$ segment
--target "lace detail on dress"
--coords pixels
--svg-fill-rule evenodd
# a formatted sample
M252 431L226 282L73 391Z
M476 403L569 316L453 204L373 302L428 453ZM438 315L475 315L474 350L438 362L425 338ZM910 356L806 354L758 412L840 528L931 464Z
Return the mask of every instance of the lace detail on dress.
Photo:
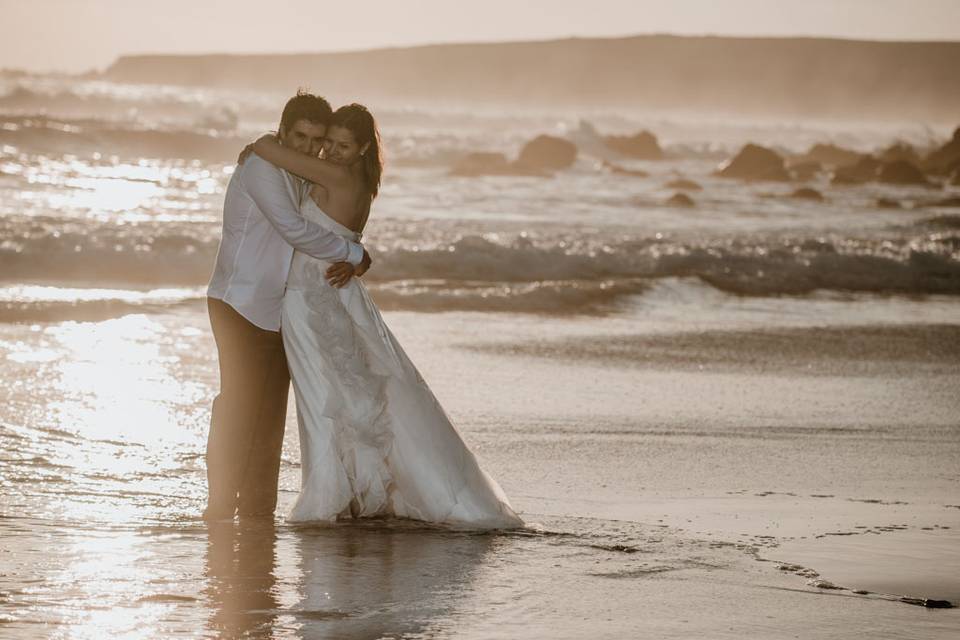
M335 399L327 405L328 416L335 424L338 453L351 486L353 497L349 506L349 515L359 517L392 513L391 496L393 481L387 461L393 438L387 411L386 376L376 373L371 366L358 331L336 289L326 283L321 262L306 265L306 274L310 282L315 283L304 291L304 300L309 310L308 325L315 333L323 350L317 355L326 359L335 377L338 392L330 395Z

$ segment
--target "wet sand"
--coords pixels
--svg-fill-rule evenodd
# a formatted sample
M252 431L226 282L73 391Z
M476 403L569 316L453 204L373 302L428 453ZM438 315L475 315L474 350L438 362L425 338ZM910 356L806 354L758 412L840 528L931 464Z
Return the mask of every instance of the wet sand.
M960 325L942 324L901 324L834 327L797 327L773 329L691 331L646 335L582 336L572 339L483 346L478 348L509 355L529 356L641 368L722 371L741 371L795 375L826 375L894 377L898 375L955 375L960 369Z
M426 529L396 522L346 523L321 529L255 521L207 528L198 519L204 493L202 453L210 398L216 386L214 350L200 309L183 308L167 314L135 315L92 323L0 326L5 372L0 394L3 403L0 532L0 637L242 637L315 638L439 637L460 638L784 637L949 638L960 630L959 609L933 611L898 601L899 596L956 599L960 560L958 380L954 326L940 321L919 325L738 330L737 349L728 352L718 333L698 338L691 323L671 332L636 317L572 319L496 314L388 313L386 319L485 465L532 525L527 531L493 535ZM281 512L292 504L299 479L295 422L291 409L282 473ZM856 339L849 358L824 354L816 345L847 345L845 330ZM783 364L788 360L813 365L815 373ZM609 355L626 343L635 357Z

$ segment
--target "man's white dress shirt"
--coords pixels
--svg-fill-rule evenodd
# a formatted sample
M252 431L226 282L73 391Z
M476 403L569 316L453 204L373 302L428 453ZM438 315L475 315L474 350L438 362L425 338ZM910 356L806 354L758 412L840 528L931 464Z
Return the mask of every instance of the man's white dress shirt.
M329 231L299 214L300 188L295 178L254 154L250 154L244 163L237 167L230 181L225 195L222 236L212 277L206 295L226 302L253 324L264 329L276 331L280 328L281 305L292 257L295 249L315 258L331 262L346 261L356 265L363 260L363 247Z

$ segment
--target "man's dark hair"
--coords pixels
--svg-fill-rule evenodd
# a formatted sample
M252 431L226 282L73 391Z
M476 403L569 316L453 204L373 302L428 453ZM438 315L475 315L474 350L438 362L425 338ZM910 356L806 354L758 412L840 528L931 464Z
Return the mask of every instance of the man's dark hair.
M303 119L315 124L321 124L326 125L332 114L332 108L326 99L312 94L303 89L299 89L296 95L288 100L283 110L280 123L280 131L284 133L298 121Z

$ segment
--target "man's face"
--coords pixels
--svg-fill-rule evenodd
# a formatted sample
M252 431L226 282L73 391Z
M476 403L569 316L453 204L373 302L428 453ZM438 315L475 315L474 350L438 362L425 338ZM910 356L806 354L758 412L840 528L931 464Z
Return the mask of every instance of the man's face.
M305 119L301 119L285 130L281 129L279 133L280 142L284 146L313 157L318 156L322 148L326 133L326 125L311 122Z

